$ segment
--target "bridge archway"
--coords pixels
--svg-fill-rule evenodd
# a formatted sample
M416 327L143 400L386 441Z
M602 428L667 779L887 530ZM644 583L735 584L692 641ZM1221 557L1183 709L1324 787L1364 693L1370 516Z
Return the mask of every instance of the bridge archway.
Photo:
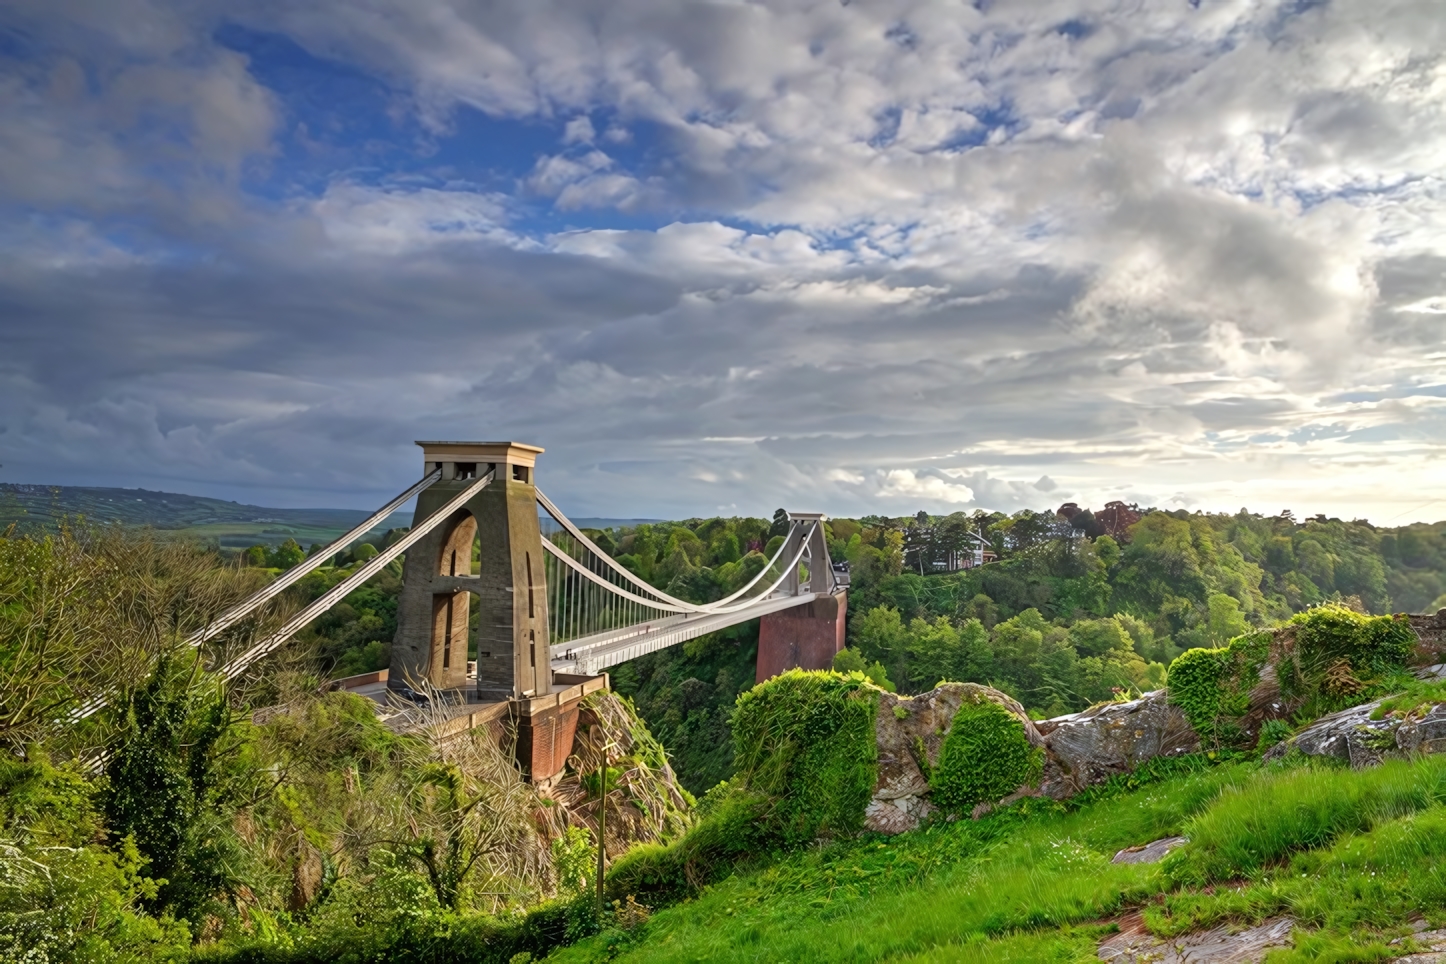
M428 662L428 679L447 681L448 685L465 686L470 636L471 593L467 588L451 585L450 579L467 579L473 576L473 562L478 530L477 520L471 511L465 508L457 511L441 528L441 536L436 558L435 574L449 581L441 583L443 589L432 594L432 636ZM460 667L460 682L452 683L457 678Z

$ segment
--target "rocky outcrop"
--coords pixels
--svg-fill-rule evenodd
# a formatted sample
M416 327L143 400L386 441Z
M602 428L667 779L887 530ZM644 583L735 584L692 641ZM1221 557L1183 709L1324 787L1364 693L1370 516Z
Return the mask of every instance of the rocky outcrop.
M876 725L878 752L878 779L864 818L867 829L890 834L916 829L934 811L929 799L929 775L936 766L953 718L963 704L988 700L1001 705L1020 720L1030 744L1045 751L1043 780L1036 786L1021 787L1014 796L1043 793L1059 800L1113 776L1131 771L1148 759L1199 751L1199 740L1179 709L1169 704L1160 690L1133 701L1100 705L1083 712L1039 722L1031 721L1018 702L995 689L971 683L948 683L914 698L881 692Z
M1446 607L1433 614L1411 614L1407 616L1412 629L1419 639L1418 654L1419 661L1424 662L1428 661L1435 662L1446 655Z
M1036 726L1046 749L1046 760L1041 791L1052 798L1061 799L1118 774L1130 772L1150 758L1198 752L1200 740L1179 709L1168 703L1165 690L1158 690L1130 702L1103 704L1079 713L1039 722Z
M1348 762L1354 767L1370 766L1391 758L1402 758L1413 753L1446 753L1446 703L1434 704L1406 717L1390 716L1377 720L1371 718L1382 702L1375 701L1324 716L1294 736L1271 748L1263 757L1267 761L1279 759L1294 750L1313 756L1333 757Z
M950 725L962 705L988 700L1003 707L1019 719L1032 746L1043 747L1043 741L1021 705L1005 694L988 686L971 683L945 683L926 693L910 697L882 691L877 714L878 776L873 796L865 811L865 827L874 831L892 834L914 829L934 811L928 800L930 786L928 775L937 765Z
M1038 785L1021 787L1002 802L1032 793L1062 800L1117 775L1128 773L1152 758L1199 752L1202 742L1181 710L1169 702L1163 689L1127 702L1101 704L1082 712L1043 721L1031 721L1019 703L996 689L972 683L947 683L914 698L881 692L877 718L878 779L864 818L867 829L890 834L913 830L932 814L929 775L937 765L954 716L962 705L987 700L1001 705L1020 720L1030 745L1044 749L1044 771ZM1310 755L1333 756L1361 767L1406 754L1446 752L1446 703L1424 708L1408 716L1394 715L1378 721L1370 718L1379 701L1326 716L1265 755L1273 760L1296 748ZM1273 664L1293 651L1294 627L1288 627L1275 634L1269 659L1249 693L1247 713L1238 720L1243 733L1252 738L1266 720L1287 717L1299 704L1283 700ZM1420 640L1420 654L1446 654L1446 611L1432 615L1407 617ZM1422 679L1446 679L1446 662L1415 671Z
M1265 761L1278 760L1295 749L1309 756L1329 756L1348 762L1354 767L1370 766L1390 758L1400 758L1413 753L1446 753L1446 703L1424 705L1406 713L1397 711L1377 720L1371 718L1384 701L1377 700L1323 716L1298 733L1268 750L1264 755ZM1413 674L1424 681L1446 679L1446 663L1416 669Z
M1144 928L1142 919L1137 913L1119 922L1119 931L1100 945L1097 956L1102 960L1122 964L1186 964L1232 964L1261 961L1272 948L1291 945L1294 921L1287 917L1274 918L1254 927L1243 929L1229 925L1166 939L1152 936Z

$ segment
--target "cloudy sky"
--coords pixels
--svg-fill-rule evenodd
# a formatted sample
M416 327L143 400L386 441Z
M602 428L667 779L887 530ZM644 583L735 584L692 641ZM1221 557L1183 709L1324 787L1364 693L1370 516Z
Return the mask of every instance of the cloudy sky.
M1364 516L1380 522L1446 517L1446 22L1440 1L692 0L5 0L0 26L0 481L145 486L273 505L372 506L420 474L415 438L516 439L546 446L538 481L570 514L667 517L791 508L846 514L1054 507L1064 500Z

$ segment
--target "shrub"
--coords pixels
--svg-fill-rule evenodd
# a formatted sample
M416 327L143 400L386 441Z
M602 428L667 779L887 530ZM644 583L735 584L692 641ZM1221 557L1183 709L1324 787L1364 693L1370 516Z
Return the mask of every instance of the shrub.
M731 787L725 795L711 802L707 814L680 840L669 845L645 844L635 846L609 868L605 884L609 899L620 899L633 894L653 906L661 906L682 900L703 887L725 877L740 865L767 856L777 845L777 839L767 831L768 800Z
M1042 751L1030 745L1021 721L1005 707L981 697L978 703L962 705L954 718L940 754L939 762L930 775L931 801L942 810L951 814L967 813L980 803L993 803L1039 777L1043 760Z
M113 746L102 797L108 829L113 838L131 838L147 863L147 875L162 882L150 909L167 910L196 924L218 894L232 886L237 844L224 820L233 807L233 794L222 771L232 719L219 685L193 685L191 660L162 657L151 677L132 693L121 711L121 730Z
M1279 670L1283 693L1309 698L1319 693L1326 697L1322 711L1353 703L1375 683L1404 667L1412 655L1417 639L1406 619L1389 616L1368 616L1340 606L1319 606L1293 616L1288 625L1294 629L1295 648L1283 657Z
M606 887L610 898L620 900L632 894L653 906L676 902L748 862L762 859L779 849L858 831L877 776L876 714L879 694L860 673L843 674L794 670L774 678L739 696L733 717L736 775L707 793L699 809L700 819L681 840L666 846L655 844L634 847L609 870Z
M1291 727L1286 721L1277 719L1265 721L1261 727L1257 748L1263 753L1291 736Z

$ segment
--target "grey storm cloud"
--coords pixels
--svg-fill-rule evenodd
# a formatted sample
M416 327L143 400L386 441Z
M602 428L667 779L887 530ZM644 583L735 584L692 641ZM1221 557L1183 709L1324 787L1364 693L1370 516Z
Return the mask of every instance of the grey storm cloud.
M246 4L20 0L6 8L16 41L0 57L0 458L7 480L179 488L260 502L366 505L415 475L414 437L512 437L546 445L541 484L578 514L663 516L786 505L845 513L1032 507L1124 497L1174 504L1394 514L1440 477L1445 365L1437 350L1445 317L1446 29L1435 2L1130 4L1097 0L961 7L917 0L867 4L409 0ZM407 171L379 169L367 145L302 122L255 62L216 39L232 26L284 37L316 57L387 85L390 111L415 123ZM510 177L480 186L427 159L457 134L466 113L557 127L555 143ZM314 158L303 174L292 168L294 150Z

